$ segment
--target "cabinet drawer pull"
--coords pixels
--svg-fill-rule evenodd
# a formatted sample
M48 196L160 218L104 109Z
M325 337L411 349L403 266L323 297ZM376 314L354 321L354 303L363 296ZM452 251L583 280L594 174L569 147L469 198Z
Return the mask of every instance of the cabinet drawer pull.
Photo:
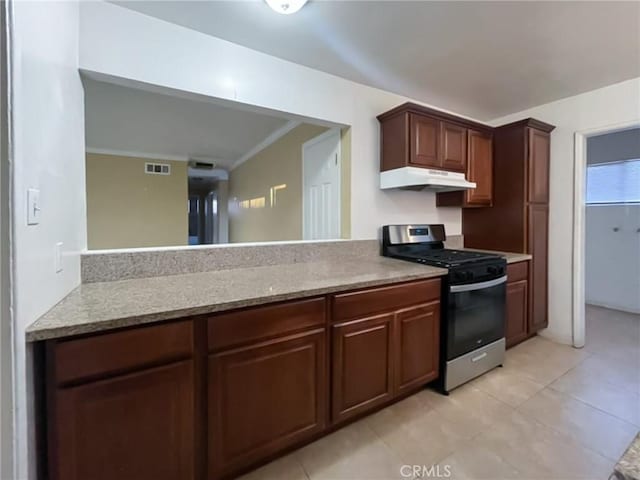
M476 362L486 357L487 356L487 352L484 352L479 355L471 359L472 362Z

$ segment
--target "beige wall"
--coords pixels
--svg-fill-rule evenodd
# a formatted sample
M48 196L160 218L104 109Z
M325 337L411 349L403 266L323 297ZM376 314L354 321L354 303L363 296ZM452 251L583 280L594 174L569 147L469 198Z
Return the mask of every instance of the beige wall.
M246 242L288 240L302 240L302 144L327 130L325 127L304 124L295 128L278 140L230 172L229 179L229 239L231 243ZM241 202L253 199L259 205L264 198L264 207L242 208ZM275 205L271 205L270 188L286 184L286 188L277 191Z
M302 144L326 131L326 127L304 124L299 126L265 149L230 172L229 183L230 213L230 242L244 242L290 240L299 240L303 239L302 214ZM350 238L350 159L351 141L350 128L342 130L341 141L342 167L341 177L341 226L343 238ZM284 184L288 187L277 191L275 205L271 205L270 188ZM255 199L256 208L242 208L240 202ZM264 197L264 208L259 205Z
M157 163L171 164L171 176L153 175L144 173L144 164L155 160L89 153L86 157L87 223L89 249L123 248L186 245L188 240L188 218L187 209L188 187L186 162L158 160Z

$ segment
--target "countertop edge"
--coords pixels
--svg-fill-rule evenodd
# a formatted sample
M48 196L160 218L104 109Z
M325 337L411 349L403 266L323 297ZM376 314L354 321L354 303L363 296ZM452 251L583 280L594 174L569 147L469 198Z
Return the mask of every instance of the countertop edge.
M204 315L279 302L366 288L432 278L442 277L448 274L448 270L434 267L429 272L412 274L403 274L393 278L389 278L343 283L320 288L300 290L265 296L252 297L236 301L216 303L190 308L156 312L75 325L51 327L39 327L38 323L47 317L46 313L26 328L25 335L27 343L58 339L94 333L100 333L118 329L175 320L186 317Z

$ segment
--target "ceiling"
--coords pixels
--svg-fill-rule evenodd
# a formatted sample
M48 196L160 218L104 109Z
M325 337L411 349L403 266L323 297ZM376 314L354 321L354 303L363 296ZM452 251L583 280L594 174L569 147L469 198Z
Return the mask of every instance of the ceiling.
M640 2L527 2L333 1L311 0L300 12L289 16L276 14L263 1L173 1L115 2L128 8L285 59L365 84L377 87L483 120L489 120L534 106L640 76Z
M206 102L182 98L106 83L84 78L85 96L85 127L86 145L88 149L106 150L181 158L213 159L219 168L228 168L265 139L288 124L290 119L230 108Z

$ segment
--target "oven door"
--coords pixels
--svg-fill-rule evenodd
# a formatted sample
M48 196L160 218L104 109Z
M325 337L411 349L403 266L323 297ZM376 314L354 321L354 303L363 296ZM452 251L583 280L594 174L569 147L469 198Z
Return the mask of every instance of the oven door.
M499 278L479 283L449 286L448 299L447 332L447 360L450 360L504 337L505 326L506 296L506 275Z

